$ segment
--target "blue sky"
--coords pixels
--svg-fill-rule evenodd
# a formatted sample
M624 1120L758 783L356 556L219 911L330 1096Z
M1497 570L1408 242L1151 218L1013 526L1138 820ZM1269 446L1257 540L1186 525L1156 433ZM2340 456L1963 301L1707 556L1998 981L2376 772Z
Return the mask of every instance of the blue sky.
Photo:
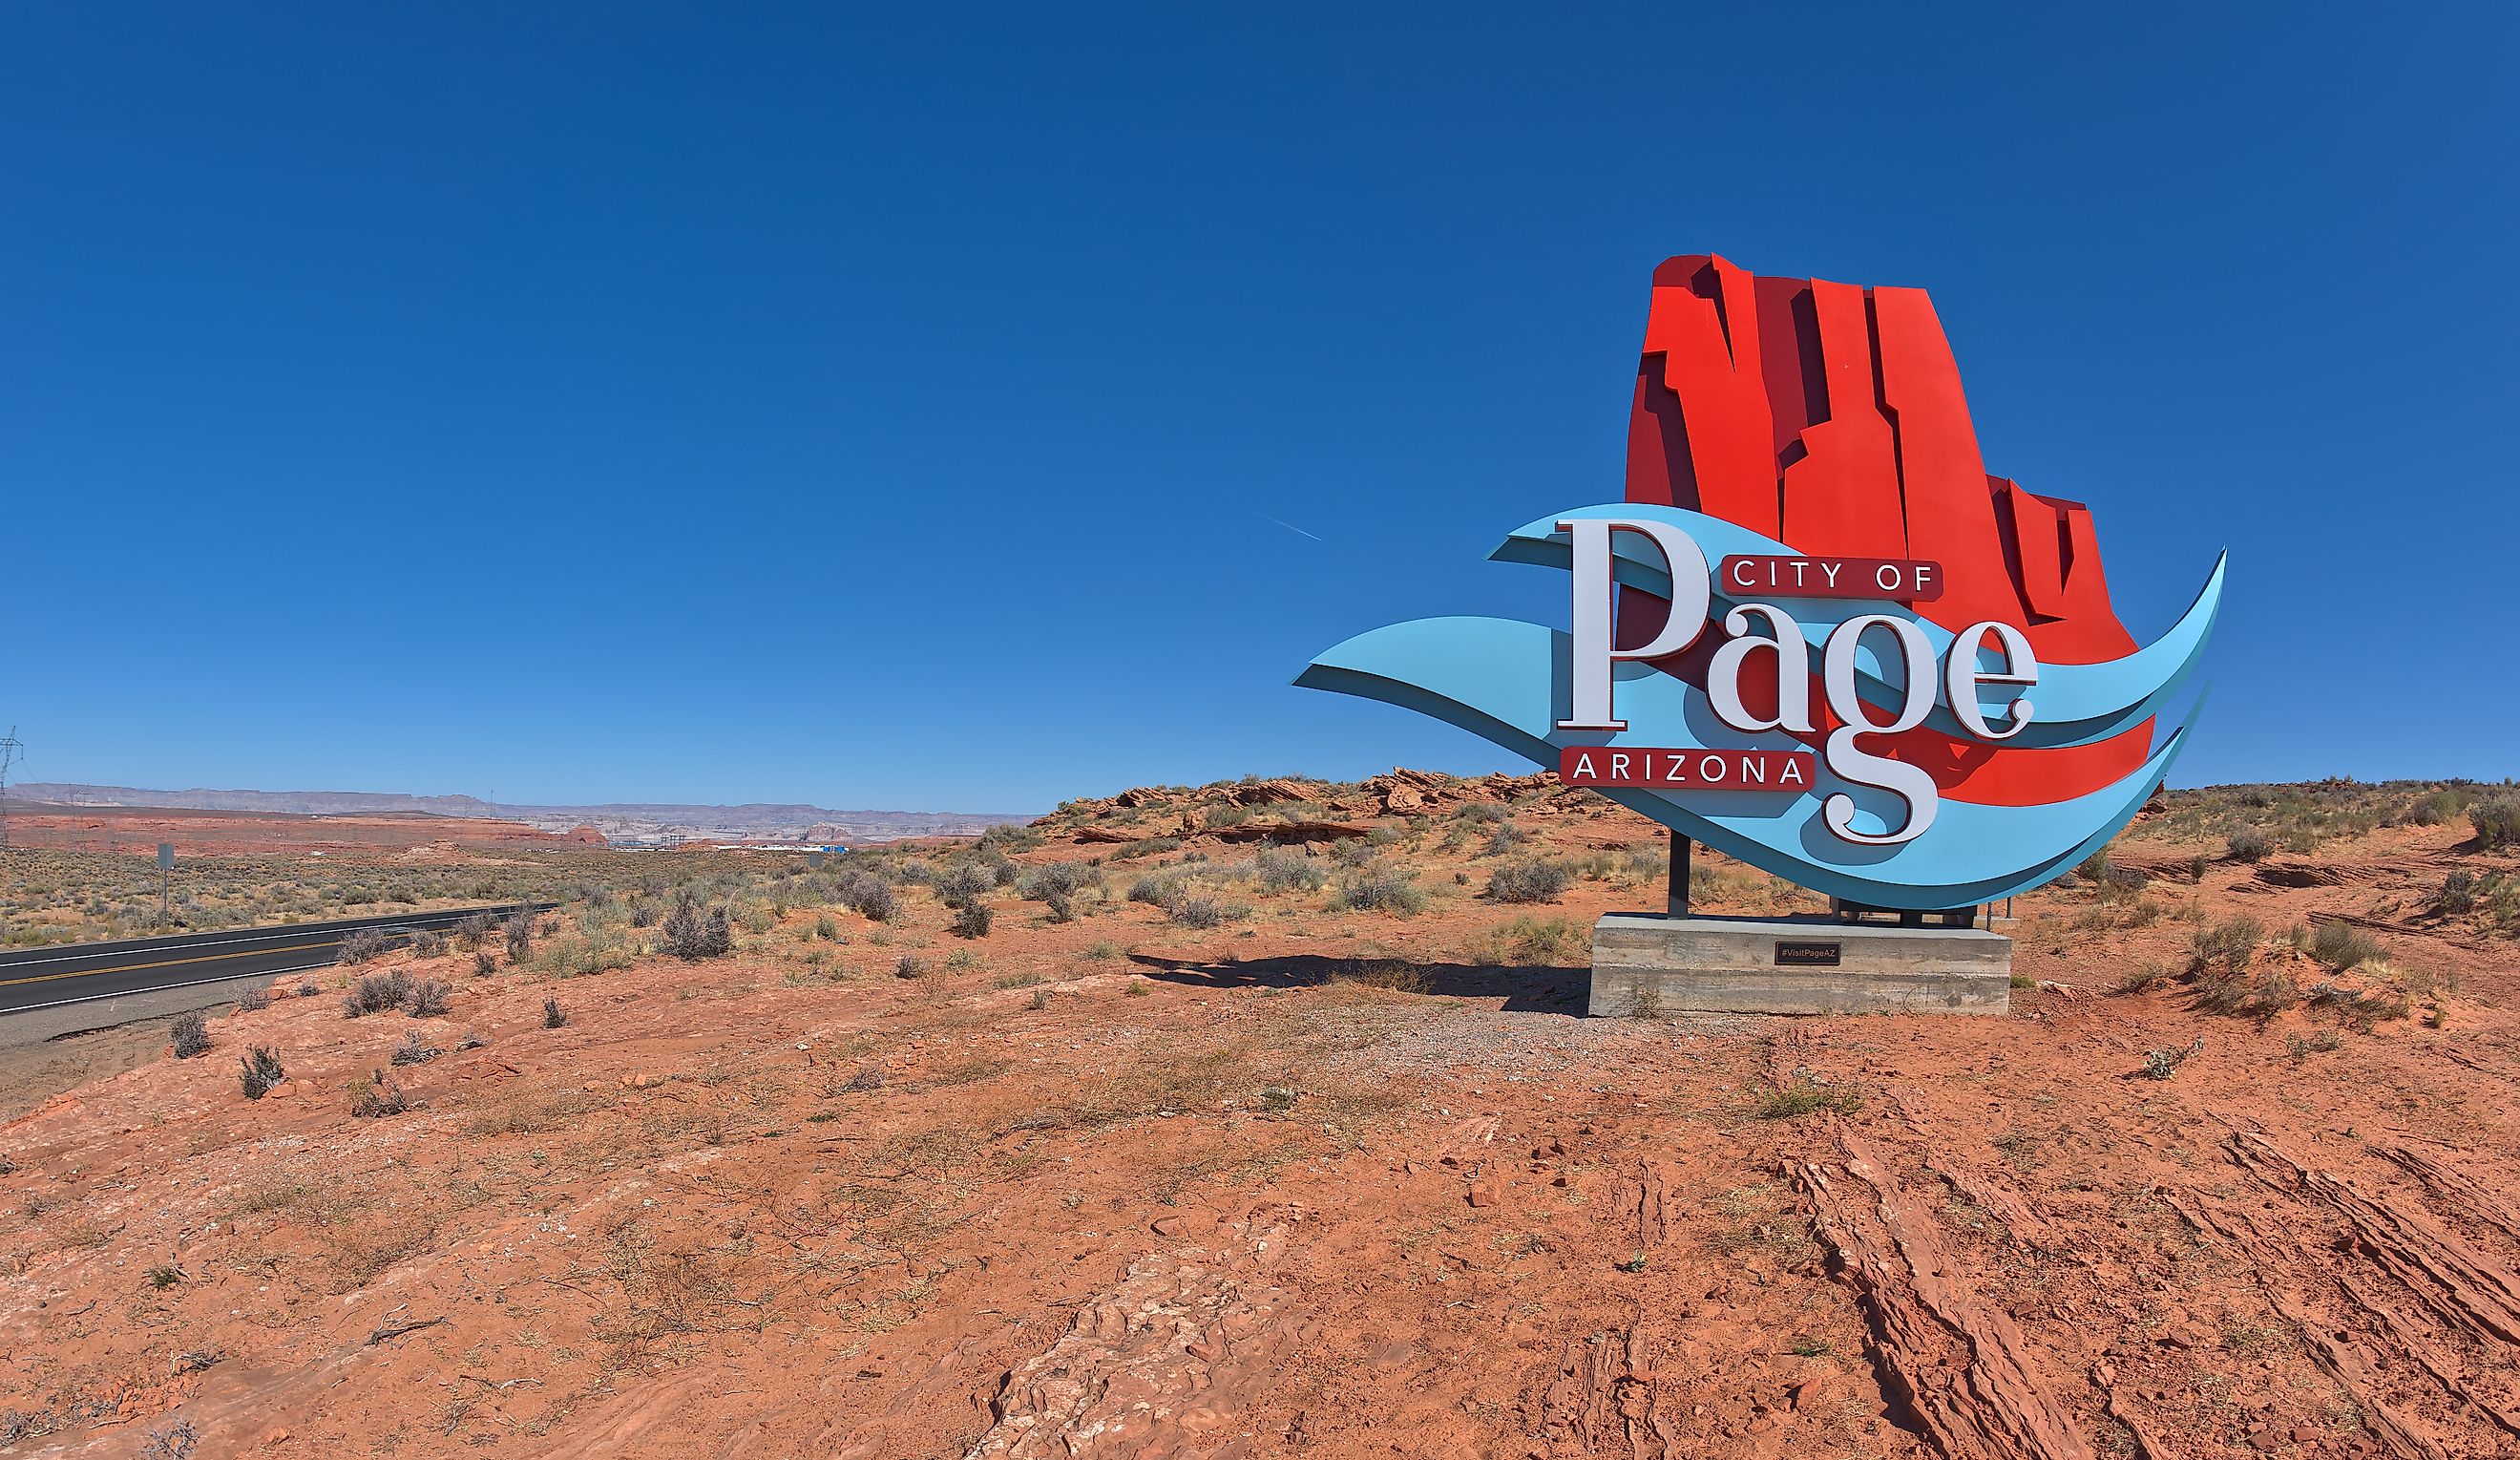
M1757 272L1927 287L1954 341L1991 470L2093 506L2121 616L2144 638L2174 619L2225 545L2235 570L2210 663L2215 697L2177 781L2520 773L2509 577L2520 523L2513 493L2515 13L2506 7L2051 9L1044 7L878 15L840 6L20 7L0 50L1 724L18 723L37 780L471 793L512 800L796 799L838 805L1026 810L1141 782L1505 764L1482 741L1388 707L1287 686L1310 654L1366 626L1437 612L1563 619L1562 574L1482 561L1504 531L1549 510L1615 497L1649 269L1669 253L1715 251Z

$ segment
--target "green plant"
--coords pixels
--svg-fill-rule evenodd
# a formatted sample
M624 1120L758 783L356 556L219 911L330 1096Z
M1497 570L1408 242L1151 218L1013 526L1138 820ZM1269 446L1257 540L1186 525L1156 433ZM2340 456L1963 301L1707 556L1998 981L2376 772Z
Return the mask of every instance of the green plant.
M950 930L955 935L967 938L986 937L989 934L993 923L993 913L987 905L977 899L962 904L950 926Z
M2469 808L2468 813L2478 846L2487 850L2520 844L2520 798L2504 797L2481 802Z
M161 1291L178 1285L184 1281L185 1276L179 1267L165 1264L151 1267L146 1275L151 1288Z

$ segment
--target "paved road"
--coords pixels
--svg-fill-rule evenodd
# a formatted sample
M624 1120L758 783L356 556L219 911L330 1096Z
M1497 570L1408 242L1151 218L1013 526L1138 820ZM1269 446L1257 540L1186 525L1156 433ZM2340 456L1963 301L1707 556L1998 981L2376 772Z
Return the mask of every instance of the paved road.
M362 929L408 931L450 928L476 912L504 918L515 904L336 921L25 949L0 953L0 1016L81 1002L254 977L266 978L333 964L345 935ZM556 903L524 904L534 912L550 910Z

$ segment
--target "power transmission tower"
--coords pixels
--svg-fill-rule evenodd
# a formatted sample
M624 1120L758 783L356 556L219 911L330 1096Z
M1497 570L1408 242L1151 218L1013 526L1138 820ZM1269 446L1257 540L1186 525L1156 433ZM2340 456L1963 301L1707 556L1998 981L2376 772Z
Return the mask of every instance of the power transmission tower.
M13 723L8 735L0 738L0 849L10 846L7 817L6 787L7 771L13 761L22 758L22 744L15 735L16 727Z

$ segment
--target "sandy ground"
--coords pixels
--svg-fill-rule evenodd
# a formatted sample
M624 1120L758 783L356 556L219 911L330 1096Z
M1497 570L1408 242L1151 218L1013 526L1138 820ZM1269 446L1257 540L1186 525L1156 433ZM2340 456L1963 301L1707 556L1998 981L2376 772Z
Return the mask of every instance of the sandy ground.
M1121 896L1134 875L1184 855L1247 856L1156 798L1120 831L1095 818L1015 858L1031 866L1190 829L1182 850L1108 866L1111 895L1063 925L1001 890L990 936L960 940L923 889L887 927L849 911L818 941L802 907L724 959L650 957L583 979L473 972L462 951L414 970L456 983L449 1017L343 1019L336 991L213 1020L210 1056L134 1064L0 1125L0 1454L130 1455L189 1433L203 1455L1278 1456L2504 1456L2520 1444L2520 1221L2514 943L2419 909L2449 868L2512 869L2458 845L2463 827L2399 828L2255 865L2139 842L2117 885L2076 882L2024 900L2011 1017L1585 1021L1581 929L1607 907L1650 905L1651 879L1580 881L1552 907L1499 907L1478 894L1497 859L1421 835L1384 850L1439 894L1418 917L1332 909L1327 892L1219 889L1250 911L1202 930ZM2290 993L2252 1013L2209 1013L2185 970L2197 933L2245 912L2268 930L2251 967L2283 973ZM2378 936L2414 997L2388 1009L2370 978L2329 977L2276 935L2287 924L2343 918ZM1538 847L1564 855L1652 843L1626 813L1573 799L1517 807ZM280 1050L290 1080L262 1101L241 1098L237 1057L251 1044ZM412 1108L358 1119L348 1090L386 1067ZM1718 890L1744 911L1778 894L1747 877ZM392 1070L387 1054L416 1029L437 1057Z

